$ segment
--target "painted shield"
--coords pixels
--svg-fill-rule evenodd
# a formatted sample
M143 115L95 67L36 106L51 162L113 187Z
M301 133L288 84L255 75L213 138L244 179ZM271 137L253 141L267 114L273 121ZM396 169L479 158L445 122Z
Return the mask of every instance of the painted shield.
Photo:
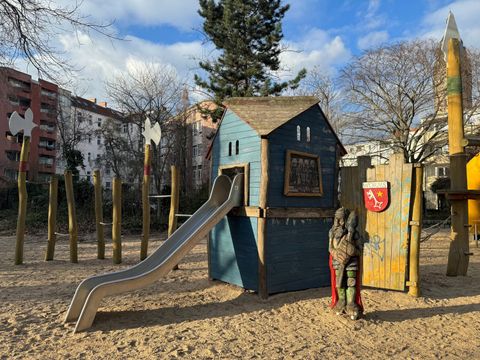
M384 210L388 207L389 203L389 185L387 181L381 181L379 182L364 182L362 187L363 187L364 202L367 210L375 212L380 212Z

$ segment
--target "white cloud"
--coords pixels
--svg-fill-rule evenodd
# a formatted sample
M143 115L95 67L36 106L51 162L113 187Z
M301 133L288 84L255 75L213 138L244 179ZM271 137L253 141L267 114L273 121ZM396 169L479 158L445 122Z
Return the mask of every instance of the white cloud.
M358 39L357 45L359 49L364 50L368 49L369 48L375 47L384 43L389 39L389 35L387 31L374 31L376 32L371 32L362 37Z
M350 58L351 54L345 45L342 39L338 36L332 37L326 32L320 29L313 29L304 35L303 39L297 42L287 42L286 45L290 51L283 52L280 57L282 65L290 71L282 72L282 77L287 78L294 75L302 68L311 69L316 66L328 72L332 72L336 68L344 63Z
M180 42L167 45L152 42L132 36L127 36L125 41L112 41L103 37L91 37L81 34L77 36L71 35L65 35L60 38L61 47L68 55L76 67L81 69L75 82L84 92L83 96L108 100L104 87L105 81L111 80L115 75L146 63L167 65L174 68L182 79L188 83L192 77L191 72L196 68L198 59L204 57L208 49L200 41L188 42Z
M448 5L438 9L424 17L421 28L420 36L441 40L446 24L446 19L450 10L453 12L462 38L465 46L469 46L480 47L480 23L478 20L478 14L480 14L480 1L476 0L457 0L459 1L454 1Z
M115 20L116 23L128 25L139 25L143 26L162 25L168 25L185 30L189 30L200 23L200 17L197 12L199 7L198 0L183 0L177 1L163 0L85 0L81 4L80 9L83 14L88 14L88 17L102 22ZM58 2L66 6L72 6L71 0L62 0Z

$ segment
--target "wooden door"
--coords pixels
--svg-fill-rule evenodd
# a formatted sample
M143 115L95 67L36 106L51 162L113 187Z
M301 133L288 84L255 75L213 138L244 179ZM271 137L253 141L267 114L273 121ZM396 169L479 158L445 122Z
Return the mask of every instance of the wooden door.
M403 156L398 154L391 157L388 165L369 166L369 159L360 159L357 167L341 168L341 206L356 210L359 215L359 229L364 241L362 276L362 284L366 286L403 291L406 287L410 232L410 218L411 214L413 165L404 163ZM390 205L382 212L367 211L364 205L362 185L363 181L387 181L389 186Z

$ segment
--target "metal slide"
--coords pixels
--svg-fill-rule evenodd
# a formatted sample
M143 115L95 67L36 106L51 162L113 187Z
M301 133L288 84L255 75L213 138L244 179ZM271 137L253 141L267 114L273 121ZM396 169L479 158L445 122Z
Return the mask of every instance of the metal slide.
M100 303L105 296L114 295L143 288L151 284L161 277L167 274L199 241L205 237L208 233L233 207L241 205L243 189L243 174L237 174L232 182L226 175L221 175L216 178L208 201L204 204L184 223L156 250L142 262L126 270L90 277L81 282L76 291L65 318L65 322L77 321L74 332L82 331L91 327Z

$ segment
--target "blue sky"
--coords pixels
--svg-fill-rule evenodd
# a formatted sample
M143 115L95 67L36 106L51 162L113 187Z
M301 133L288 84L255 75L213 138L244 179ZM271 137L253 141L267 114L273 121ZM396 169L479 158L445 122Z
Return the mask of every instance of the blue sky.
M290 8L283 22L284 44L291 50L282 55L282 65L287 70L281 74L287 78L303 67L309 69L316 66L333 73L343 66L350 58L373 46L405 39L420 37L432 37L440 41L449 9L453 11L466 46L480 47L480 0L403 0L289 0ZM83 0L82 12L97 21L104 22L114 21L114 29L126 41L113 41L94 34L64 34L57 39L58 48L67 54L82 71L74 83L80 96L105 99L104 81L110 79L117 74L140 67L144 63L161 64L175 69L182 81L191 84L194 73L198 71L197 61L211 54L211 45L205 44L201 32L202 18L197 14L198 0L94 0ZM59 0L64 3L69 4L68 0Z

